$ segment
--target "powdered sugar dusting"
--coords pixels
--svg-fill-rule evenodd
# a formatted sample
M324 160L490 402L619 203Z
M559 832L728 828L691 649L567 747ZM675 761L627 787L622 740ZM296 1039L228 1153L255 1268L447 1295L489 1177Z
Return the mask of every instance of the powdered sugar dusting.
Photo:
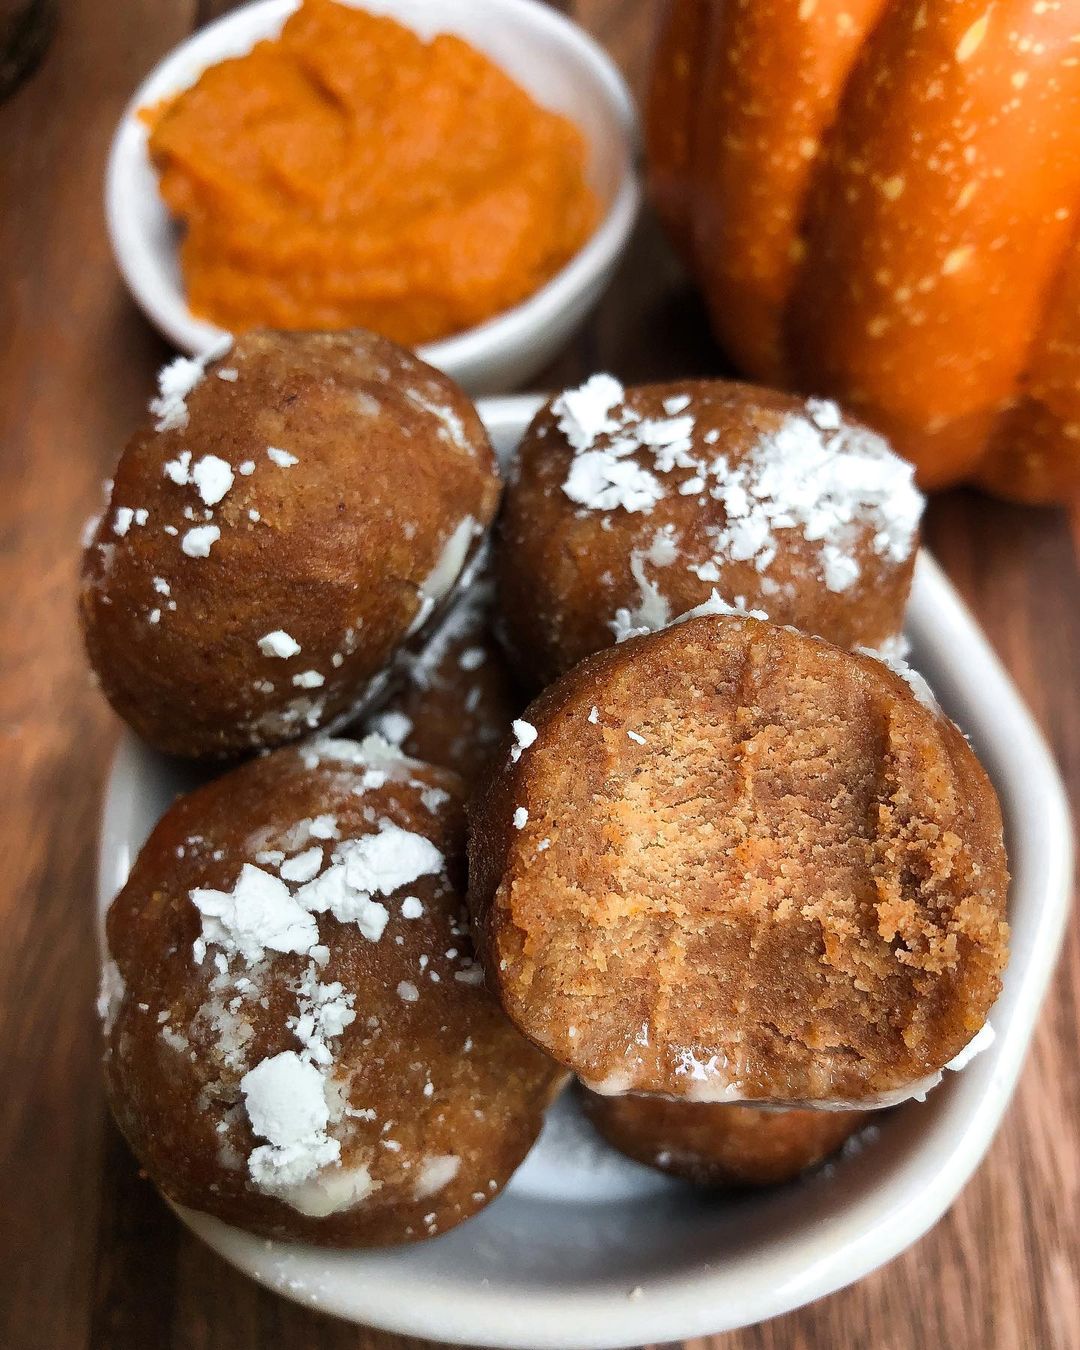
M625 394L622 385L609 374L596 374L578 388L565 391L551 404L559 425L575 454L562 488L570 499L594 510L612 510L620 507L628 512L649 512L664 495L664 490L655 475L629 458L638 443L626 436L613 441L625 423L611 415L622 403ZM609 438L608 446L594 448L599 437Z
M776 430L761 436L744 460L732 466L720 455L710 468L717 481L709 491L725 508L726 523L713 532L716 556L751 562L763 573L778 553L777 530L795 529L809 542L819 543L819 558L826 586L834 592L845 592L857 579L861 571L853 550L856 530L867 522L874 530L870 543L874 553L896 564L910 555L924 502L914 485L914 468L892 453L884 439L864 429L842 426L835 405L814 401L807 407L811 415L788 414Z
M222 1063L239 1074L241 1103L223 1110L219 1124L221 1166L241 1168L245 1162L229 1132L243 1110L258 1141L245 1161L253 1185L305 1214L318 1217L360 1204L379 1186L364 1163L341 1168L342 1141L333 1128L348 1115L368 1117L348 1107L349 1078L335 1076L335 1044L357 1019L357 992L327 975L333 951L320 934L318 916L329 911L341 923L355 923L366 940L380 941L391 912L385 900L421 877L445 873L443 852L425 836L401 827L364 807L365 833L344 840L335 814L312 815L287 826L261 827L244 844L260 865L244 863L230 890L194 887L188 897L201 917L201 933L192 946L196 965L209 965L209 994L194 1020L201 1020ZM252 1022L244 1011L244 1000L258 999L266 1009L264 976L273 953L292 953L306 958L300 974L291 977L287 986L297 1000L285 1023L297 1047L251 1064ZM414 777L415 764L374 736L360 744L320 739L311 765L343 763L358 770L359 793L397 777L419 791L424 785ZM450 1154L423 1160L415 1182L418 1198L438 1192L454 1178L457 1163ZM116 964L108 960L103 971L99 1007L108 1029L125 992ZM171 1027L167 1012L158 1016L161 1038L178 1053L196 1056L185 1030ZM400 917L414 921L424 918L425 907L416 895L403 895ZM397 994L406 1003L422 998L420 983L406 980L398 983ZM199 844L217 861L223 852L194 835L180 851ZM472 982L474 963L463 954L457 974ZM430 1097L435 1090L429 1075L424 1091Z
M858 646L854 649L857 653L871 657L880 662L905 681L920 704L937 715L941 716L941 708L929 685L923 676L909 665L898 653L899 648L891 643L878 648Z
M625 401L625 388L610 374L596 374L577 389L566 390L552 402L552 411L574 454L563 488L568 497L591 510L608 511L620 508L630 513L651 511L667 492L656 475L692 465L690 453L695 419L689 415L643 420ZM636 451L650 449L655 461L655 472L633 458ZM666 403L681 412L691 401L678 395Z
M671 620L669 603L659 587L647 577L643 566L647 560L657 567L666 567L676 560L677 550L673 526L669 525L655 533L648 549L630 551L630 572L640 591L640 602L632 609L619 607L609 625L618 644L632 637L665 627Z
M748 562L764 574L779 554L779 532L794 531L816 547L817 560L825 587L838 594L848 590L861 576L856 544L870 530L869 549L894 565L910 557L923 505L911 466L894 454L881 437L864 428L845 424L839 406L830 400L808 399L803 410L785 413L772 428L761 432L748 452L733 462L713 449L720 437L715 427L699 433L692 394L673 394L663 401L664 418L643 418L627 401L626 391L611 375L601 374L555 398L551 408L573 454L562 489L571 500L593 511L650 512L669 490L664 477L682 471L669 489L682 496L709 497L723 508L722 523L706 528L713 558L688 564L701 580L718 581L724 562ZM629 565L643 597L642 612L620 609L611 625L619 639L666 624L663 595L644 575L642 551L634 550Z
M768 615L760 609L751 609L746 606L745 597L736 597L734 603L723 600L714 588L709 599L678 616L672 621L672 625L680 624L692 619L709 616L724 616L744 618L751 618L762 621L768 621Z

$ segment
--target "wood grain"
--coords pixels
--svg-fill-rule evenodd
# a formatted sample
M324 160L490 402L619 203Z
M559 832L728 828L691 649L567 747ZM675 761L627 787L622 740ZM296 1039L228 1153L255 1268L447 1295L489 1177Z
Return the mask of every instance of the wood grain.
M72 613L77 537L165 351L126 298L109 255L101 217L101 177L110 129L136 82L170 44L226 6L209 0L64 0L57 38L38 72L0 110L0 556L2 678L0 682L0 876L0 1084L0 1345L7 1350L155 1350L160 1347L401 1350L407 1342L342 1324L284 1302L234 1273L177 1225L137 1170L105 1116L99 1083L92 906L96 813L115 726L86 673ZM936 1231L885 1270L828 1300L755 1329L692 1344L693 1350L939 1350L1076 1350L1080 1345L1080 1070L1080 941L1074 926L1015 1102L984 1166ZM928 540L987 630L1050 739L1074 797L1080 801L1080 585L1075 538L1061 512L1019 510L962 491L937 499L930 512ZM719 370L700 308L650 220L644 221L612 291L587 329L548 375L551 383L607 366L630 380ZM640 89L653 17L643 0L580 0L563 5L605 42Z

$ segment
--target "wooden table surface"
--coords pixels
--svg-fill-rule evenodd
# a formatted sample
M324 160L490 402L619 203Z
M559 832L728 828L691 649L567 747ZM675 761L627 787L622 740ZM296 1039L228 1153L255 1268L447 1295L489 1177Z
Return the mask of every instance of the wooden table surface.
M95 1016L94 865L99 797L117 727L88 676L73 618L78 534L167 350L133 308L114 269L101 218L101 179L110 132L131 90L160 54L221 7L207 0L60 0L60 30L42 67L0 110L0 757L0 920L0 1347L10 1350L305 1347L394 1349L406 1343L293 1306L238 1276L182 1229L138 1173L103 1108ZM984 1165L947 1217L914 1249L855 1287L762 1327L693 1344L719 1350L849 1350L1078 1350L1080 1346L1080 941L1074 924L1016 1099ZM1063 512L1017 509L963 492L933 502L927 540L980 619L1043 726L1075 797L1080 788L1080 590L1076 534ZM627 380L709 372L720 368L696 302L652 223L646 218L612 292L544 385L608 367ZM607 45L640 91L652 18L647 0L582 0L567 7Z

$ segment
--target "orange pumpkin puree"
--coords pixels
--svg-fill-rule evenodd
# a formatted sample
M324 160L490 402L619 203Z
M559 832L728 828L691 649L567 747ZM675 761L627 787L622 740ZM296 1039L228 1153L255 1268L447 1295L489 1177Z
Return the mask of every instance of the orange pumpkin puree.
M485 56L457 37L441 34L428 43L397 22L328 0L306 0L276 38L206 70L195 85L150 113L150 149L166 204L186 227L180 254L190 310L226 329L367 327L412 346L477 324L532 294L580 248L597 222L598 204L584 177L585 145L576 125L542 108Z

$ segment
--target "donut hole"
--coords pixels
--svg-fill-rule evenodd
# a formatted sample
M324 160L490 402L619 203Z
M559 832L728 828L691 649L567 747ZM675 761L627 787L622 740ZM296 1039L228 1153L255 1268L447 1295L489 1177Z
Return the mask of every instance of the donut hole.
M614 1147L636 1161L701 1185L735 1187L774 1185L790 1181L834 1153L868 1120L867 1112L760 1109L745 1106L671 1101L654 1097L633 1096L605 1097L584 1092L585 1111L598 1132Z
M522 841L512 841L499 974L508 1006L526 1031L601 1091L663 1091L700 1100L858 1100L933 1073L965 1044L994 996L1002 957L1000 912L994 885L981 894L980 840L964 841L965 788L952 761L959 736L877 664L763 624L698 619L693 636L645 638L636 652L605 661L596 720L572 697L544 728L526 769L529 818Z

